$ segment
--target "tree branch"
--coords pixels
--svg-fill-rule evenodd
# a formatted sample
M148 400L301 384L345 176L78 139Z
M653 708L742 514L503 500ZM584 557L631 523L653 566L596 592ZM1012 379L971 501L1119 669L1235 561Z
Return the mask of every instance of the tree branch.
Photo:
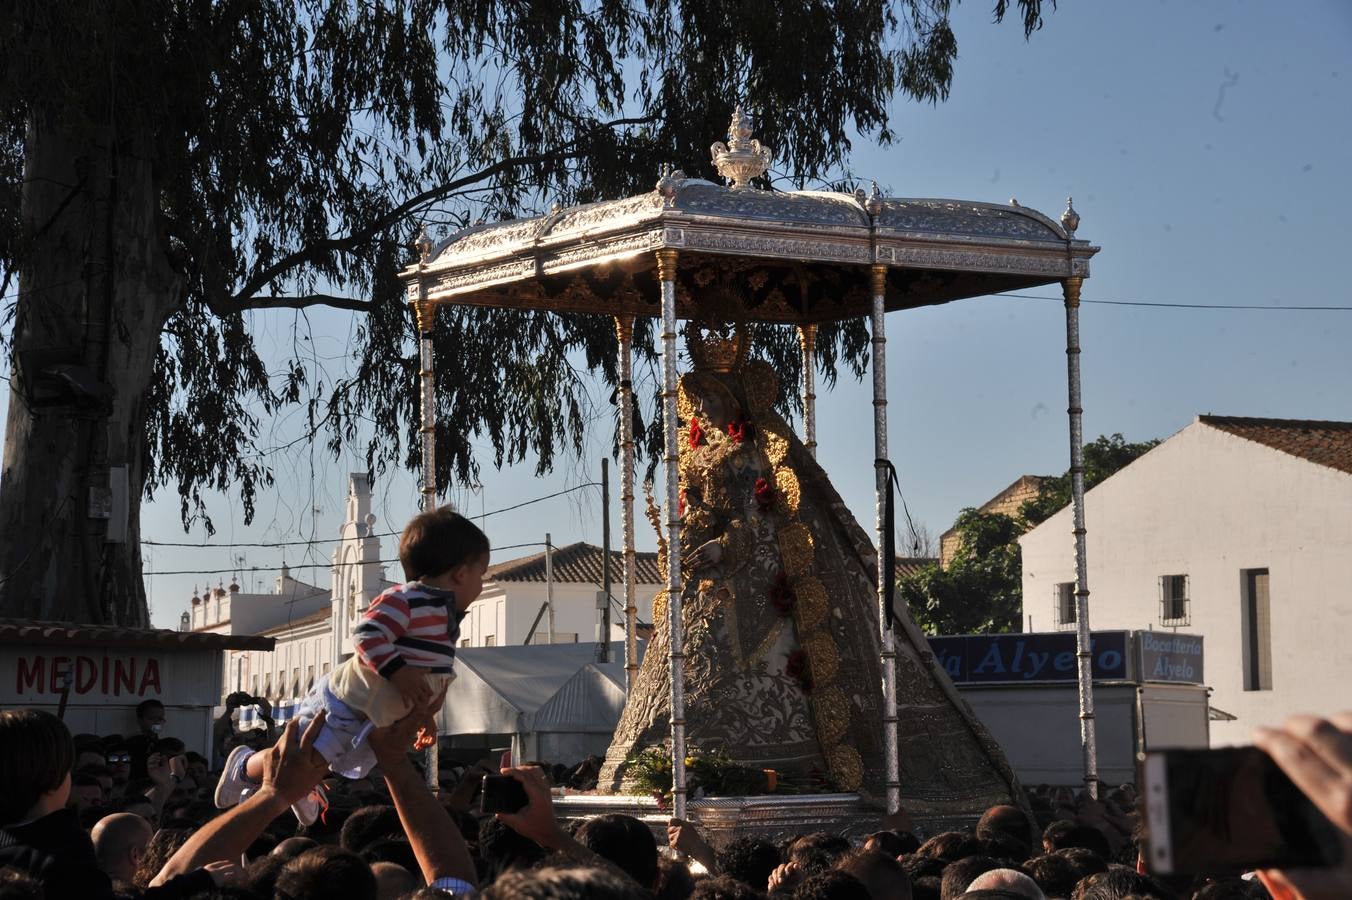
M419 207L443 198L452 193L518 167L579 156L583 151L575 147L591 134L625 125L649 124L657 120L655 115L611 120L549 151L507 158L476 172L418 193L363 227L343 237L317 241L283 257L252 276L232 298L235 303L244 304L256 292L295 266L317 260L330 253L347 251L367 241Z
M230 305L234 310L241 311L249 309L279 309L284 308L301 309L320 305L338 309L345 309L363 312L370 312L375 306L373 301L321 293L293 296L267 295L254 296L246 299L231 298Z

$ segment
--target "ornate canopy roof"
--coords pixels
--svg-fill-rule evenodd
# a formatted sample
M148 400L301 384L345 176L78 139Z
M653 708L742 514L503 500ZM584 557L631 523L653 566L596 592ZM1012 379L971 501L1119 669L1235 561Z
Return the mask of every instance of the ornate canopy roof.
M935 304L1089 275L1089 258L1099 249L1073 236L1079 217L1069 207L1061 225L1039 212L1017 205L950 200L885 198L878 193L782 192L755 189L746 182L768 166L769 150L746 138L750 129L734 117L731 147L714 144L714 163L733 180L729 187L675 173L665 174L651 193L552 211L547 215L463 229L436 245L425 242L421 262L402 271L410 301L609 314L660 315L655 250L679 250L677 316L796 323L821 322L866 315L870 307L869 268L875 262L888 266L887 310Z

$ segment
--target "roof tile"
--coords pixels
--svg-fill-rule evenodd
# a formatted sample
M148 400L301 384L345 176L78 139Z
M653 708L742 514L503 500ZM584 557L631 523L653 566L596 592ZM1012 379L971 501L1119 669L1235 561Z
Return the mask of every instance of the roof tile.
M1352 473L1352 422L1276 419L1203 415L1198 417L1199 421L1234 435L1345 473Z
M603 550L584 541L553 548L553 577L556 583L592 584L600 586L602 579ZM489 567L484 580L518 582L545 582L545 552L502 562ZM637 552L636 556L637 584L661 584L663 580L659 574L656 552ZM623 552L611 550L611 571L613 584L623 584Z
M66 646L114 646L130 648L199 650L216 649L245 649L272 650L275 643L272 638L254 636L135 628L112 625L97 625L26 619L0 619L0 643L43 641Z

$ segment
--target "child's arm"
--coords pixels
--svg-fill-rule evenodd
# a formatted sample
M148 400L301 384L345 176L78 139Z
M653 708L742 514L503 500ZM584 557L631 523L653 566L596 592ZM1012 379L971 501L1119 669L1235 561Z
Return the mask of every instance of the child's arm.
M425 705L432 694L420 667L409 667L394 643L409 630L410 610L406 600L395 594L379 596L356 629L353 638L357 652L365 661L396 688L404 700L414 706Z

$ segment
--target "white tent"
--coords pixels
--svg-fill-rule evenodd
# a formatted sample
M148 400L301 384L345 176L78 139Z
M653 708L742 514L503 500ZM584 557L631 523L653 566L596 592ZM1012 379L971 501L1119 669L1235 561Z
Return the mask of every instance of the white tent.
M597 663L595 643L461 648L456 657L456 677L448 691L440 722L442 734L450 737L453 746L486 748L508 738L515 760L537 759L570 766L591 754L604 755L625 702L623 662ZM622 660L623 643L611 643L611 659Z

